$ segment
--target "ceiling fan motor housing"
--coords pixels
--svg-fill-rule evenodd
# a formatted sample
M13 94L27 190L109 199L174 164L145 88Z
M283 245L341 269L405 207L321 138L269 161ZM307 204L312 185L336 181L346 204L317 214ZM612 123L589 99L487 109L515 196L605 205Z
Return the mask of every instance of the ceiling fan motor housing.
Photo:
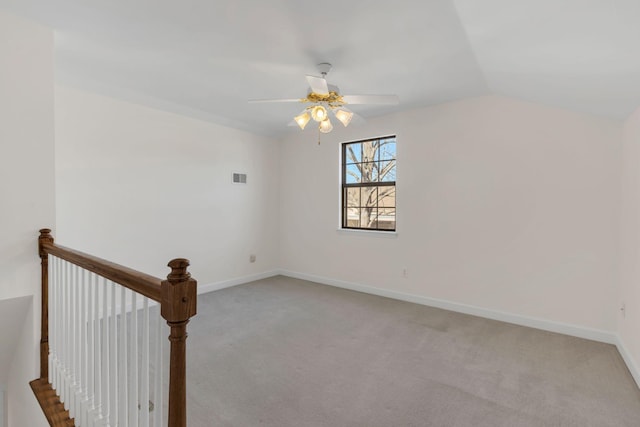
M324 63L317 64L317 68L320 73L324 76L325 76L328 74L332 67L332 64L326 62L322 62Z

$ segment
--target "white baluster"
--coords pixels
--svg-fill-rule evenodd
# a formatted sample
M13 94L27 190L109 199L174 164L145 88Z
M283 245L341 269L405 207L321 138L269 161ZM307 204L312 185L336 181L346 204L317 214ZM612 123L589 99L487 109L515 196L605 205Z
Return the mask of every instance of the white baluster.
M77 311L76 291L77 279L76 275L77 271L77 267L70 263L70 273L68 286L70 291L69 300L69 313L70 323L68 331L70 339L70 348L68 368L68 372L70 388L70 393L68 397L68 404L66 407L69 411L69 415L72 419L76 417L76 372L76 360L77 356L76 349L77 340L76 329L77 321L76 317Z
M129 427L138 427L138 409L139 405L138 382L138 341L137 302L137 295L134 291L132 294L131 309L130 348L130 375L128 384L129 386Z
M126 338L129 331L127 327L126 315L126 310L127 290L123 286L121 289L120 308L120 326L118 354L119 376L119 395L120 399L119 403L118 422L118 427L128 427L128 418L127 414L128 402L128 392L126 385L128 381L127 346Z
M140 381L140 423L141 427L149 427L149 354L149 299L143 296L142 325L142 347Z
M164 427L162 422L163 418L163 374L164 370L163 363L163 345L165 330L165 325L161 316L160 303L158 306L156 317L156 332L154 372L154 427Z
M55 326L53 320L55 315L54 302L55 295L54 294L54 258L48 253L48 270L47 274L48 280L48 307L47 307L49 327L48 335L49 353L47 356L48 372L48 382L53 385L53 364L52 349L53 333Z
M72 400L73 404L73 414L70 410L70 417L75 418L77 417L79 412L80 390L80 377L79 373L80 357L80 330L79 326L80 318L79 284L80 269L74 265L72 267L72 314L72 324L73 354L72 367L71 372L72 376L73 390Z
M87 414L89 410L88 387L88 379L89 375L87 358L88 356L88 318L87 311L88 289L91 285L88 281L88 271L83 269L81 272L80 307L81 306L80 320L81 342L80 363L81 393L80 416L78 424L81 426L87 426Z
M106 423L108 423L109 417L109 410L110 406L109 399L109 356L110 352L109 347L109 323L108 310L109 306L108 301L108 280L104 277L102 284L102 300L101 323L102 344L101 345L101 363L102 367L101 374L101 382L102 386L101 393L101 410L102 416Z
M85 270L81 268L78 268L77 275L76 306L77 306L76 323L77 356L75 370L77 388L76 392L77 410L79 419L81 419L84 406L85 373L83 369L83 360L84 346L86 341L83 335L84 329L83 320L85 307L83 297L85 291L84 274Z
M64 267L62 284L63 290L63 327L62 331L63 337L63 347L62 362L62 384L60 397L62 402L68 405L68 398L69 394L68 389L68 366L69 344L69 289L68 272L70 267L68 263L64 262Z
M54 389L59 390L59 348L60 344L59 333L61 326L59 322L59 314L61 310L60 305L59 275L60 273L60 263L58 258L54 256L54 291L55 297L54 302L55 306L54 311L54 319L53 340L54 349L52 354L53 356L53 380L52 384ZM58 390L57 394L59 394Z
M82 335L82 312L83 308L82 295L83 282L83 270L74 265L73 269L74 279L74 298L73 302L74 322L74 362L73 366L74 384L74 397L73 395L75 409L74 418L81 419L82 413L82 393L83 383L82 360L82 347L84 341Z
M93 352L94 358L94 397L95 419L98 420L100 419L102 396L101 395L102 386L101 381L101 339L100 316L100 294L99 277L96 276L94 284L95 289L93 302L94 308L94 324L93 322L94 330L94 348Z
M66 287L68 291L68 327L65 329L68 336L68 348L66 365L67 387L67 406L71 413L75 410L74 403L74 385L73 372L74 350L75 339L74 328L74 268L73 264L68 263L68 273Z
M50 271L48 276L49 280L49 305L48 309L49 315L49 354L48 358L49 376L49 382L55 390L56 387L56 348L57 344L56 339L57 326L56 322L57 310L56 278L57 270L57 265L56 258L49 254L49 263Z
M111 281L111 309L109 318L111 323L110 328L109 341L110 339L110 353L109 357L110 365L109 386L110 390L109 402L110 402L109 414L110 424L114 426L118 419L117 412L117 377L118 371L117 358L117 321L116 298L116 284Z
M95 290L94 287L93 273L89 273L87 285L87 323L87 386L87 407L88 411L92 412L95 405L95 397L94 393L95 389L95 378L94 374L95 370L94 345L95 338L94 317L94 305L93 303ZM94 417L88 417L87 420Z
M55 353L56 357L55 366L55 389L57 390L57 394L60 395L62 387L61 378L61 372L62 342L63 325L62 324L63 302L61 285L62 277L62 260L56 257L56 278L55 282L56 294L56 321L55 344Z
M58 393L61 400L64 403L65 380L64 375L64 365L66 345L66 323L65 319L66 315L65 311L66 307L66 293L64 284L65 278L65 272L66 266L63 260L60 260L59 282L60 308L59 318L60 322L60 330L59 345L58 349L59 353L58 364Z

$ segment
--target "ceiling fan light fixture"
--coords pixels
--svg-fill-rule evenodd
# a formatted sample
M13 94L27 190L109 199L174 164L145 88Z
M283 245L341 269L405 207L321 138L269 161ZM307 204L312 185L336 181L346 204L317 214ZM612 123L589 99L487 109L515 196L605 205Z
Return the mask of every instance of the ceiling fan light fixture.
M294 118L295 121L299 127L303 130L310 120L311 119L310 115L306 112L304 112Z
M364 120L352 112L345 106L350 105L365 104L398 105L398 95L342 95L337 86L329 84L326 79L327 75L332 67L330 63L320 63L317 68L321 76L305 75L309 88L305 98L270 99L259 99L249 100L250 103L292 102L305 104L304 110L294 117L293 121L289 122L289 126L297 125L303 131L312 119L318 123L318 137L322 133L330 133L333 129L333 125L330 120L330 115L347 127L355 116L358 122Z
M327 110L322 106L320 105L316 105L318 106L314 106L311 110L311 117L317 122L322 122L328 118Z
M333 126L328 117L326 119L320 122L319 127L319 131L323 133L330 133L333 128Z
M339 109L334 112L337 119L346 127L348 126L353 117L353 113L347 110L343 109Z

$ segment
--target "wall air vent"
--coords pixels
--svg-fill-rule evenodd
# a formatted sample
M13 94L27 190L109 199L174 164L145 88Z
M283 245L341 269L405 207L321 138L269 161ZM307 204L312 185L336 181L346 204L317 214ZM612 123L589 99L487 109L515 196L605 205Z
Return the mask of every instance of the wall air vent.
M233 173L232 176L232 182L238 184L246 184L247 182L247 174L243 173Z

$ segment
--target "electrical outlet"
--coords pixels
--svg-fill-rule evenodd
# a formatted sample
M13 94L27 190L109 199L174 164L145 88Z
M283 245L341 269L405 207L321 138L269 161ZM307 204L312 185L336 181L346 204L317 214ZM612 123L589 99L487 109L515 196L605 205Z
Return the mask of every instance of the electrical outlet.
M256 261L256 256L255 254L251 254L249 258L250 263L255 263Z
M408 272L407 268L404 268L402 271L402 277L404 278L408 278Z
M621 308L620 307L621 314L623 318L626 318L626 307L625 303L622 303Z

